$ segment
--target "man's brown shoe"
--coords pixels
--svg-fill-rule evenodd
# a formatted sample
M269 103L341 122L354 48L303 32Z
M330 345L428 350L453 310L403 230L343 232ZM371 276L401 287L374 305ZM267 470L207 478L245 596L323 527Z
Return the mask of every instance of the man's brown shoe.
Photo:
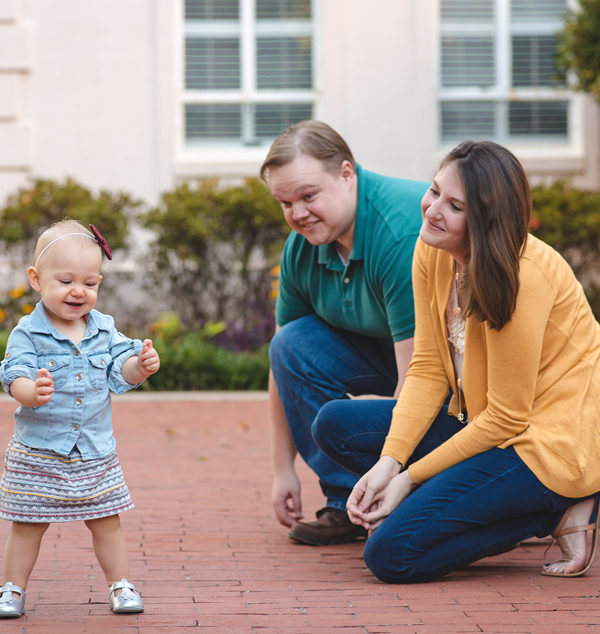
M314 545L322 545L343 544L366 538L367 532L363 527L353 524L345 511L331 507L326 507L316 512L317 521L305 522L298 521L293 524L288 536L293 540L303 544Z

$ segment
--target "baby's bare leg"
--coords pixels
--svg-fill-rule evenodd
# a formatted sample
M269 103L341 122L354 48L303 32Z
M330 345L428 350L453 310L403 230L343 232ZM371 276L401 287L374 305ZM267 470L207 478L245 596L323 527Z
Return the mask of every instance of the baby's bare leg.
M92 534L94 552L106 578L109 586L123 578L129 578L129 562L124 535L121 528L119 515L115 515L97 519L84 521L86 525L90 530Z
M3 562L3 572L4 582L9 581L25 589L29 578L38 556L42 538L49 525L48 523L30 523L12 522L8 538L5 546Z

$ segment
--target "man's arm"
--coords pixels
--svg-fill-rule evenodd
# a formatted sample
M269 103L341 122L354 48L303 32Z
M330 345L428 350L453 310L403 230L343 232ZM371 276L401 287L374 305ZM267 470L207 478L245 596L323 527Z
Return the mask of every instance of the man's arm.
M300 490L300 483L295 470L294 463L297 452L290 431L272 373L269 372L269 409L271 432L271 446L273 470L272 501L276 516L281 524L288 527L303 517Z
M394 343L394 347L398 374L398 383L393 397L397 399L400 392L408 371L414 348L414 338L412 337Z

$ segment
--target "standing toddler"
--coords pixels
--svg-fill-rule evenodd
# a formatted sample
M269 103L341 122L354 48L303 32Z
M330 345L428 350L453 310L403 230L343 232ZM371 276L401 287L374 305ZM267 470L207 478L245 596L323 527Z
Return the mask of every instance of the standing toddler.
M110 608L116 613L141 612L144 608L140 594L130 582L128 556L118 514L133 507L116 452L112 424L109 389L118 394L137 386L159 369L159 357L150 340L129 339L115 329L113 318L94 309L101 280L102 253L111 258L110 248L92 224L91 232L77 222L67 219L53 225L40 236L27 274L31 287L42 296L31 315L23 317L10 335L0 373L2 385L20 405L15 413L15 430L6 452L5 467L0 484L0 517L12 522L4 553L3 566L4 584L0 591L0 618L20 617L25 612L25 588L38 556L41 540L50 523L82 520L91 532L94 551L108 583Z

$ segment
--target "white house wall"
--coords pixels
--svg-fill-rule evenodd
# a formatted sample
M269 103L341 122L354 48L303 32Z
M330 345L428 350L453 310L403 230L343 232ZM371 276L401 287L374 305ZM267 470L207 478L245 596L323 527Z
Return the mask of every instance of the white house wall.
M435 109L435 89L434 62L437 50L436 39L436 0L377 0L369 2L358 2L343 0L329 0L319 4L321 22L319 91L323 98L318 110L318 116L331 123L345 136L359 162L370 169L384 173L411 178L432 178L435 164L434 151L437 133Z
M238 152L221 148L188 149L183 142L180 94L182 87L182 0L0 0L0 201L33 176L61 179L69 175L92 189L124 190L150 203L181 179L198 176L255 176L267 148L247 148ZM430 179L444 150L437 145L436 85L438 0L315 0L316 44L315 84L317 95L316 116L331 123L349 142L359 162L372 170L413 178ZM570 175L581 187L599 186L598 109L589 98L584 98L578 121L579 141L566 153L543 154L516 149L534 178Z

